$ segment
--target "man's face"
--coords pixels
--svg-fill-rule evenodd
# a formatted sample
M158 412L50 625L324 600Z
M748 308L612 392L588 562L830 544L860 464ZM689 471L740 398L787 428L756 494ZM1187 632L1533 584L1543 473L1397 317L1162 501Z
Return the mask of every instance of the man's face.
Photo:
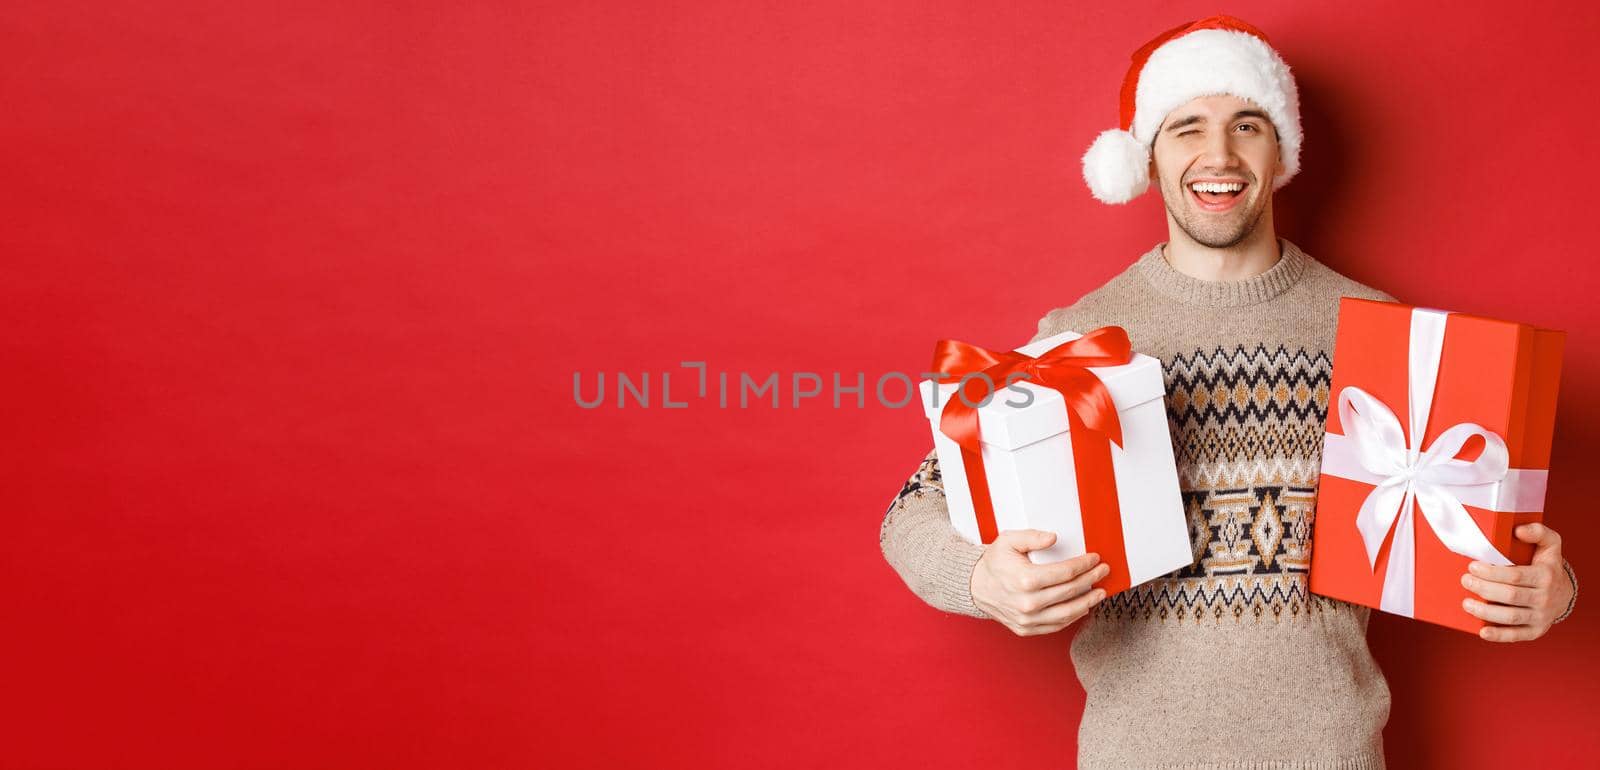
M1172 111L1164 121L1153 144L1152 161L1169 215L1194 241L1211 248L1225 248L1238 244L1253 232L1264 211L1270 206L1273 180L1284 172L1275 128L1263 110L1252 102L1230 95L1198 97ZM1195 190L1193 186L1203 183L1223 184L1229 188L1221 191Z

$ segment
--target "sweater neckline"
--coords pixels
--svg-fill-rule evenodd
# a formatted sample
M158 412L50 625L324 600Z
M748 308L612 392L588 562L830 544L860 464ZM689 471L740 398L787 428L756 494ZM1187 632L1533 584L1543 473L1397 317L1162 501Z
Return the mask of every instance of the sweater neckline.
M1267 301L1281 294L1301 279L1309 266L1311 258L1286 238L1279 237L1280 258L1264 272L1244 279L1221 281L1210 281L1194 277L1178 271L1169 264L1162 253L1167 242L1160 243L1138 259L1139 271L1156 290L1169 297L1190 305L1221 307L1247 306Z

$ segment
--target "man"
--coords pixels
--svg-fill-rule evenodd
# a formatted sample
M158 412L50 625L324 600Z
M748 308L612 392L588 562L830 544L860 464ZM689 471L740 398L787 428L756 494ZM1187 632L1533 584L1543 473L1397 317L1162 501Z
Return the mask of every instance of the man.
M1173 28L1138 51L1123 86L1122 129L1104 132L1084 157L1084 175L1095 197L1110 204L1132 200L1155 178L1165 203L1169 237L1100 288L1041 318L1035 339L1112 324L1127 328L1135 349L1163 360L1169 420L1195 557L1190 566L1106 600L1094 584L1108 573L1095 554L1037 566L1025 554L1052 545L1054 534L1033 530L1007 531L984 547L963 540L950 525L935 454L929 454L884 515L880 536L884 556L917 595L940 610L995 620L1020 635L1053 633L1089 616L1072 643L1071 656L1087 696L1079 737L1079 767L1250 767L1367 768L1383 766L1381 732L1389 713L1390 692L1365 643L1369 609L1308 593L1311 536L1339 297L1395 298L1334 272L1274 232L1272 197L1298 170L1301 129L1294 78L1260 31L1232 17L1217 16ZM1537 524L1520 527L1515 536L1538 546L1531 566L1474 565L1462 582L1484 601L1468 601L1467 611L1490 622L1482 637L1496 642L1537 639L1571 611L1578 587L1555 531Z

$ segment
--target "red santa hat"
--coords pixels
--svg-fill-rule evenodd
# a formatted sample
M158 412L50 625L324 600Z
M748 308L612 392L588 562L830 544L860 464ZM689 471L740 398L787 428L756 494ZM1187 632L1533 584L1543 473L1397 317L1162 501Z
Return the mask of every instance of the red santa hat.
M1102 131L1082 158L1083 175L1094 197L1108 204L1123 204L1141 195L1148 187L1152 141L1165 118L1174 109L1199 96L1230 94L1253 102L1265 111L1276 128L1285 173L1274 180L1273 191L1283 187L1298 171L1302 133L1296 84L1288 66L1260 30L1232 16L1217 15L1171 28L1136 51L1121 90L1121 128Z

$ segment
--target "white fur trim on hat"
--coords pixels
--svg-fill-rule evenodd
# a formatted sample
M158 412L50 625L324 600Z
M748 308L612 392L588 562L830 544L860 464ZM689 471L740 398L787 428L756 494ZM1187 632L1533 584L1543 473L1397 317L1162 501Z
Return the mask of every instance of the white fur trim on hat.
M1130 132L1119 132L1133 139L1148 162L1150 148L1161 124L1174 109L1199 96L1229 94L1254 102L1265 111L1276 129L1284 171L1273 183L1273 191L1279 189L1299 172L1302 135L1297 87L1287 64L1269 44L1252 34L1228 29L1200 29L1167 41L1153 52L1137 76L1134 117ZM1132 166L1137 155L1125 146L1112 155L1110 131L1101 133L1084 156L1084 176L1096 198L1109 203L1123 203L1143 193L1148 186L1148 165Z

